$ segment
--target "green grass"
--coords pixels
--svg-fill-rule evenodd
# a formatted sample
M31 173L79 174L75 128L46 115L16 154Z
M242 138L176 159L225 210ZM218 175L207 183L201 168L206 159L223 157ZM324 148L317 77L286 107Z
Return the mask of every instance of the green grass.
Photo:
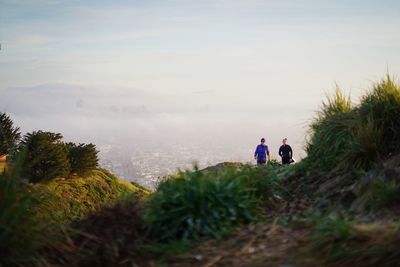
M94 170L90 176L84 178L78 177L73 177L66 179L56 179L45 182L32 185L29 189L37 204L32 210L32 214L36 219L50 223L67 223L71 221L79 220L85 218L90 212L94 212L102 205L107 204L109 205L122 198L128 195L134 194L138 198L145 196L149 192L141 188L137 187L130 183L121 180L104 170Z
M355 191L357 195L357 199L352 203L351 209L355 211L369 212L370 211L378 211L384 209L389 209L392 207L394 207L400 203L400 186L399 181L395 180L385 180L380 177L374 177L374 179L367 184L362 186L359 185L359 188Z
M33 200L29 195L22 192L20 187L19 172L20 169L17 164L13 168L8 170L8 172L0 174L0 266L32 266L37 257L37 249L43 245L44 241L40 233L41 229L41 225L30 216L30 210L33 205Z
M149 199L147 212L145 216L145 221L153 238L159 241L194 240L204 236L210 236L218 238L229 232L235 224L250 222L255 219L262 204L271 205L282 192L278 182L273 180L275 176L268 176L267 167L257 168L248 166L240 169L227 166L224 171L214 172L203 172L198 170L182 172L160 184L156 191Z
M145 230L142 218L142 212L143 208L140 202L135 198L131 198L120 201L111 207L104 207L81 221L75 222L68 227L64 227L64 235L58 241L48 245L45 256L50 266L142 266L141 264L133 265L139 262L143 256L141 250L146 242Z
M314 169L324 171L328 171L336 167L346 169L357 168L367 170L372 168L378 163L400 150L400 85L388 76L379 82L373 84L372 87L361 100L359 104L353 105L349 97L347 97L337 89L336 93L325 102L310 127L310 135L306 149L308 154L307 158L304 160L308 167Z
M368 267L377 266L399 266L400 258L400 253L398 249L400 242L400 225L397 223L381 223L359 224L347 219L330 214L317 220L313 231L310 236L310 241L309 245L313 255L319 257L325 262L326 266L364 266Z

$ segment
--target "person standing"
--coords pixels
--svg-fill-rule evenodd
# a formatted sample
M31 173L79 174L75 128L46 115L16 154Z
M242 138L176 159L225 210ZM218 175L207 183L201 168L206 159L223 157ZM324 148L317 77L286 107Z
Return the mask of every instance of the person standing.
M261 144L259 144L256 148L254 155L254 157L257 161L257 165L262 165L266 163L268 157L268 161L270 161L270 155L268 146L265 143L265 138L262 138L261 140Z
M279 152L280 157L281 155L282 160L282 164L289 164L293 162L292 158L293 156L293 152L291 147L287 143L288 139L286 138L284 138L282 142L283 142L283 145L280 147Z

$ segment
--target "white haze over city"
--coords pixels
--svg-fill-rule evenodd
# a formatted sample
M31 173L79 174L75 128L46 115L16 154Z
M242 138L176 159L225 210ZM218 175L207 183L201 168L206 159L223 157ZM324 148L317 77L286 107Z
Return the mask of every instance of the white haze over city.
M217 0L195 1L64 1L52 0L8 1L0 0L0 111L9 113L24 134L37 129L62 133L67 141L95 143L99 149L102 165L124 178L152 187L157 177L173 172L178 168L188 168L196 161L201 167L225 161L253 162L253 152L261 137L266 137L273 158L278 158L277 152L283 137L288 137L297 159L303 158L307 127L320 106L325 95L334 91L336 83L356 100L374 82L388 72L394 75L400 74L400 37L398 30L400 23L400 4L395 1L301 1Z

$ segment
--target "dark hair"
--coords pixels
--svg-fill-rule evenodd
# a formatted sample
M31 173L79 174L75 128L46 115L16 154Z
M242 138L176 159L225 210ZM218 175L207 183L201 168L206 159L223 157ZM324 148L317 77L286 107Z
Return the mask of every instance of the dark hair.
M261 138L261 142L265 141L265 138Z

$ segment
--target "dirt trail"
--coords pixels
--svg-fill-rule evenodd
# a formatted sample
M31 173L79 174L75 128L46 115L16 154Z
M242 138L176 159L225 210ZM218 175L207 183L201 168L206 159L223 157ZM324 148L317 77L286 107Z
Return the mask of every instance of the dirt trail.
M255 225L250 225L240 229L236 232L228 237L221 240L210 240L203 242L184 255L174 258L167 262L169 266L177 267L179 266L202 267L237 267L241 266L252 267L263 267L268 266L275 267L289 267L300 266L293 263L293 251L302 246L308 233L308 230L285 228L275 223L259 223ZM306 264L301 266L312 266Z

